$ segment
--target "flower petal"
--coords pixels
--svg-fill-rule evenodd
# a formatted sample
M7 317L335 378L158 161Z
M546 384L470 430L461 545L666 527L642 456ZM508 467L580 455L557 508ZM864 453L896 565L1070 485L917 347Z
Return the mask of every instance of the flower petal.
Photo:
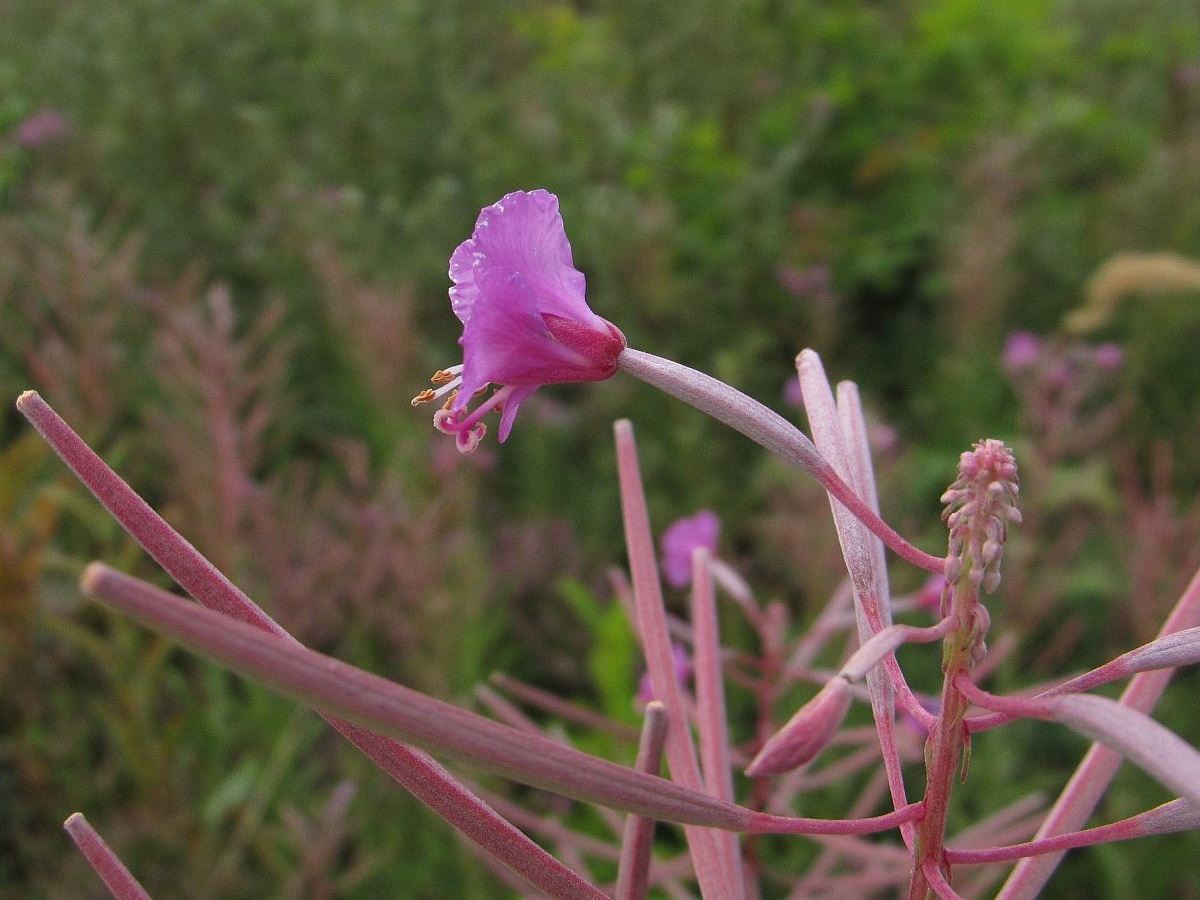
M521 273L494 269L485 273L479 284L481 298L467 322L460 342L464 349L463 383L453 408L461 409L475 392L489 383L508 385L537 385L594 379L595 363L553 337L537 309L537 302L532 288Z
M720 526L719 518L710 510L704 509L689 517L680 519L671 524L663 533L660 540L663 554L663 575L672 586L681 588L690 584L692 576L692 551L698 547L703 547L715 554Z
M536 385L513 387L512 392L506 400L502 409L497 435L500 443L506 441L521 403L538 389Z
M452 307L464 324L470 319L481 292L480 285L487 273L494 269L521 274L534 291L539 311L581 321L588 321L596 317L585 303L585 277L573 267L571 249L558 208L558 198L546 191L540 190L510 193L481 212L471 239L460 246L451 257L450 275L456 286L451 289Z

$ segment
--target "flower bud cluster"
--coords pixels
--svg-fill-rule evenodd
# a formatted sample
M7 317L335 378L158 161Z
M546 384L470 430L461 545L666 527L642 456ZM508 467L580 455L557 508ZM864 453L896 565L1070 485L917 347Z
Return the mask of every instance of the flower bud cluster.
M1001 441L989 439L977 443L960 457L959 477L940 498L947 505L942 515L950 530L946 574L947 583L954 584L967 575L976 586L991 594L1000 583L1000 565L1008 524L1020 522L1021 517L1016 505L1019 488L1017 467L1011 451Z

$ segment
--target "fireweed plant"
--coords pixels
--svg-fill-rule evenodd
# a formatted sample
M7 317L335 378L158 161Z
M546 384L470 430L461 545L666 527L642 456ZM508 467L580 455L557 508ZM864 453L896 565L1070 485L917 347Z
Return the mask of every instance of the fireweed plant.
M630 612L648 672L644 724L633 767L588 754L543 734L515 703L625 736L623 725L507 677L479 693L493 717L456 707L304 648L205 559L90 449L39 395L27 391L17 407L115 518L199 605L96 562L85 569L84 592L187 647L313 707L392 778L458 830L514 889L560 898L645 897L651 890L681 897L693 880L708 898L757 898L762 883L793 897L898 892L911 898L979 896L1007 873L1000 897L1034 897L1069 849L1200 827L1200 752L1148 716L1174 669L1200 660L1200 573L1187 586L1156 639L1078 677L1016 696L997 696L978 686L995 662L985 642L990 618L982 597L997 590L1007 529L1019 522L1017 466L1007 446L985 439L961 455L957 477L942 498L950 540L944 558L916 549L880 519L863 415L855 384L830 385L814 351L797 358L799 384L814 438L732 387L685 366L628 347L621 331L589 309L553 194L514 192L481 212L474 233L450 257L451 307L462 323L463 362L439 371L413 404L441 400L433 421L466 454L479 447L494 411L501 442L508 438L521 403L542 385L633 375L716 418L810 473L828 493L848 577L806 634L789 637L782 603L760 604L739 574L716 555L718 520L706 510L664 534L663 565L672 585L690 585L690 620L667 615L631 422L617 421L614 433L630 575L614 577L615 590ZM1053 721L1095 742L1049 811L1029 797L952 836L946 833L951 791L968 777L972 734L1028 718ZM429 753L598 806L607 840L462 782ZM1176 799L1119 822L1084 828L1123 758L1159 780ZM81 814L66 829L118 899L148 896ZM937 697L914 694L894 656L901 644L940 643L944 681ZM870 775L843 819L796 817L803 793L854 773ZM780 873L762 862L755 843L767 834L803 836L820 846L805 873ZM750 739L731 741L723 698L727 678L750 687L759 707ZM746 618L760 651L751 656L722 646L717 627L717 588ZM929 574L925 587L908 597L891 597L884 548ZM780 727L774 718L775 702L799 681L813 684L816 694ZM652 851L655 820L682 825L686 849ZM835 672L814 667L815 657L842 635L850 640ZM870 704L873 728L842 727L854 702ZM1118 701L1085 693L1121 678L1130 680ZM930 612L931 626L895 624L894 611ZM904 766L925 770L919 796L905 777ZM848 752L823 768L814 763L834 745ZM735 794L734 767L748 775L744 797ZM669 778L657 774L665 754Z

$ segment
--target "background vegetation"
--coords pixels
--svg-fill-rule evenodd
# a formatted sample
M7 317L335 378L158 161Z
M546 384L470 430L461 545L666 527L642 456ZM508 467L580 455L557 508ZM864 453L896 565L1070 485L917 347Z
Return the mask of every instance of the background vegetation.
M834 377L858 380L881 426L885 516L934 551L944 540L936 505L960 451L984 435L1014 441L1023 470L1026 515L992 617L1021 640L995 677L1007 689L1096 663L1149 636L1199 560L1200 290L1166 290L1151 270L1121 286L1125 304L1082 344L1059 328L1103 263L1124 252L1200 255L1200 6L1168 0L534 2L270 0L7 0L0 16L0 397L34 386L191 539L304 641L434 693L468 703L474 683L500 668L633 721L630 638L613 621L604 569L622 561L609 423L626 415L638 426L657 525L706 505L724 517L723 549L765 597L785 599L800 627L837 580L831 528L813 488L713 422L629 380L545 390L527 405L509 442L463 461L407 402L434 369L457 361L456 326L446 300L446 261L482 207L517 187L557 192L593 309L622 327L634 346L707 370L781 408L794 353L813 345ZM10 411L0 434L0 897L99 896L59 823L81 808L159 897L496 896L492 878L448 834L307 715L86 605L73 583L92 557L152 576L155 570ZM1056 897L1192 896L1195 835L1078 854L1051 885ZM1033 728L977 748L962 821L1032 788L1055 791L1083 747L1053 731ZM1004 369L1001 348L1014 328L1044 335L1050 358L1070 361L1101 340L1120 342L1125 360L1115 371L1074 373L1075 400L1043 371ZM1194 742L1200 734L1193 673L1167 697L1161 716ZM1099 815L1106 821L1158 801L1157 788L1127 772Z

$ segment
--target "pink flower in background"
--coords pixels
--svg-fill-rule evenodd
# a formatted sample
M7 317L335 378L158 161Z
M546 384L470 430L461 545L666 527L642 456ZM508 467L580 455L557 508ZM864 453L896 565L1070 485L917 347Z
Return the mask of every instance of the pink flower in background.
M611 323L593 313L585 302L585 277L573 267L571 247L566 236L556 196L544 190L511 193L481 212L472 237L454 250L448 271L455 285L449 291L453 311L463 323L463 363L434 374L435 390L428 390L414 398L413 405L450 394L449 402L434 416L437 429L455 436L459 451L469 452L477 447L485 432L482 417L493 410L500 411L499 440L506 440L520 404L542 384L604 380L615 374L617 357L626 346L624 335ZM468 410L468 402L492 383L500 388L473 410Z
M817 264L804 269L785 263L776 267L776 277L785 290L795 297L810 296L815 295L824 297L832 294L832 278L829 266L824 264Z
M719 518L710 510L701 510L693 516L677 520L665 530L661 538L663 573L668 583L677 588L685 587L692 581L692 551L701 546L715 553L720 526Z
M1005 369L1011 374L1028 370L1036 364L1041 354L1043 348L1042 339L1028 331L1013 331L1007 338L1002 354L1002 362Z
M1187 88L1200 86L1200 63L1191 63L1177 66L1173 74L1175 82L1180 88Z
M1112 342L1106 342L1095 347L1093 353L1093 361L1097 368L1104 372L1110 373L1118 371L1123 365L1125 360L1125 352L1119 344Z
M804 403L803 396L798 376L791 376L785 383L783 393L784 401L789 405L798 408L803 408Z
M70 129L69 121L61 111L47 107L40 110L19 123L14 131L14 140L21 147L32 148L61 139L67 135Z
M680 686L685 688L693 673L693 663L686 649L678 644L672 644L672 651L673 665L675 676ZM653 689L649 672L647 671L641 676L637 693L637 701L640 708L644 708L647 704L656 699Z

